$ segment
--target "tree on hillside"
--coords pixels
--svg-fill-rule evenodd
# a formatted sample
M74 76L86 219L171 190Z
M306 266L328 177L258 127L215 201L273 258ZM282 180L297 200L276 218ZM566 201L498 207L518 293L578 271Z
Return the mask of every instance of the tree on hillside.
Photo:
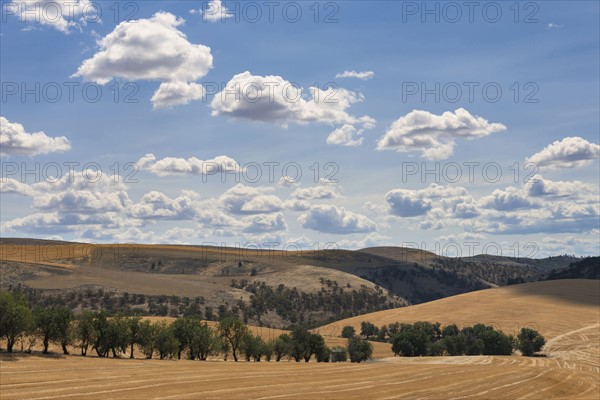
M227 340L232 352L233 357L236 362L238 362L237 351L241 344L243 339L250 332L246 325L244 325L242 321L234 317L227 317L219 322L218 327L218 332L220 336Z
M352 337L355 336L356 332L354 327L352 326L344 326L342 329L341 333L341 337L343 338L347 338L347 339Z
M370 322L365 321L361 322L361 336L368 340L373 336L377 335L378 331L377 327L372 323Z
M106 332L108 349L112 352L113 357L117 357L121 354L126 352L130 342L128 322L123 316L118 316L108 320L108 328Z
M545 343L545 339L538 331L528 328L522 328L517 338L518 344L518 348L524 356L532 356L541 350Z
M0 290L0 337L6 338L7 344L7 352L12 352L14 344L18 337L22 335L30 329L33 324L33 319L24 296L16 294L14 295L4 290Z

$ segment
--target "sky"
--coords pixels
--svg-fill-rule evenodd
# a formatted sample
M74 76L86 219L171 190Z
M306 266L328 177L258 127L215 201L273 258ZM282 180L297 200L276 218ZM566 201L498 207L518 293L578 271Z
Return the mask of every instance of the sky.
M470 2L354 1L221 2L217 1L21 1L2 1L0 65L1 69L1 236L73 240L94 243L184 243L295 250L397 246L419 248L450 256L469 256L482 253L535 258L561 254L594 255L600 254L600 145L600 4L594 1Z

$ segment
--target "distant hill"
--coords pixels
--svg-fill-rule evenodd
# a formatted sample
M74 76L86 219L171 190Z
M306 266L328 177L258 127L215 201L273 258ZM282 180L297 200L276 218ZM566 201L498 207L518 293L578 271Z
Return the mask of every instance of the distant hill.
M589 257L582 260L570 264L568 268L557 271L553 270L546 276L545 280L570 279L591 279L600 280L600 257Z

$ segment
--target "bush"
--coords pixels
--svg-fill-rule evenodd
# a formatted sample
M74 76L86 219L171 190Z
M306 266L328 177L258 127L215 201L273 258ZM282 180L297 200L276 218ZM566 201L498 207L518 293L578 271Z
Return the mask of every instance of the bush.
M541 350L545 343L545 338L535 330L528 328L522 328L517 338L518 344L518 348L524 356L532 356Z
M346 348L338 346L331 349L331 362L346 362L347 360L347 352Z

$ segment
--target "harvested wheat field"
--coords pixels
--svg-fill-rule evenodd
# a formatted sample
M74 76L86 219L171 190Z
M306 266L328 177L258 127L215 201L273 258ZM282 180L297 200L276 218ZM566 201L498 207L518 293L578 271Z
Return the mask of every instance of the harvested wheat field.
M307 399L366 399L421 398L444 399L475 398L537 399L562 398L597 399L600 393L598 281L564 280L537 283L487 290L412 307L373 314L342 321L340 325L359 324L363 319L379 324L400 321L424 320L464 323L476 322L495 323L509 332L514 325L535 324L549 341L544 349L545 357L499 356L426 357L412 358L388 356L387 344L377 344L374 361L358 364L337 364L281 362L238 362L214 360L209 361L120 359L72 356L2 355L0 393L2 399L105 399L116 398L139 399ZM344 340L325 336L330 344Z

